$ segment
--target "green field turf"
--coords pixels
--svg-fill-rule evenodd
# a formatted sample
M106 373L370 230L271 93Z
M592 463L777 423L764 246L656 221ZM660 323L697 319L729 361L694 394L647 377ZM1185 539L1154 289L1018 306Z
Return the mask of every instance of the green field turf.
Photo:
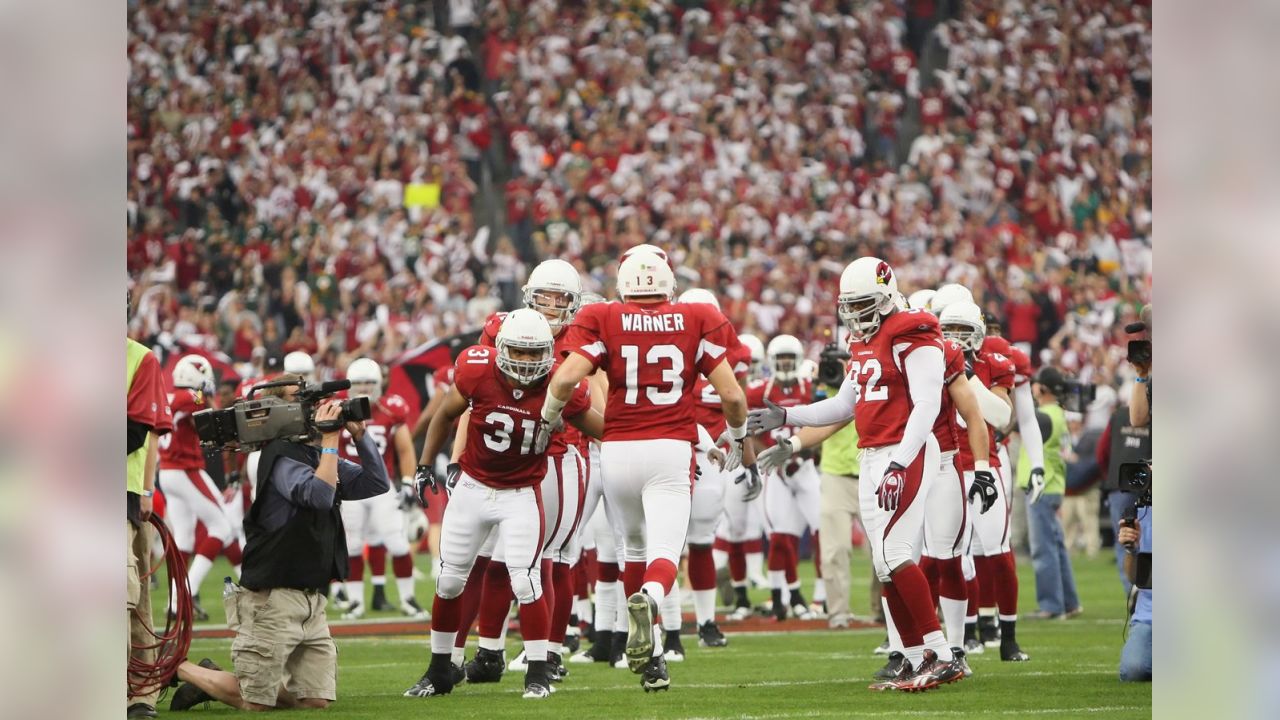
M599 665L571 665L571 674L555 695L544 701L523 701L518 673L509 673L499 685L461 686L448 697L422 699L399 696L424 670L429 657L426 637L339 638L339 701L322 715L327 718L373 719L426 717L471 718L770 718L963 717L967 718L1078 717L1138 718L1151 716L1151 685L1119 683L1115 672L1122 640L1124 609L1111 554L1092 559L1076 558L1075 567L1085 614L1069 621L1021 621L1018 639L1033 660L1023 664L1001 663L993 651L970 659L976 675L962 682L921 694L881 694L865 689L883 659L870 653L883 637L880 630L785 632L733 636L730 622L721 625L730 635L730 647L714 650L698 649L694 637L685 636L688 660L670 665L672 687L668 692L644 694L637 675ZM191 658L209 657L229 668L229 640L194 640ZM225 567L218 565L205 585L206 607L216 623L223 622L218 593ZM1031 567L1020 566L1023 614L1035 611ZM189 711L194 714L234 713L230 708L214 704ZM853 601L864 603L866 574L860 574ZM419 584L419 597L428 605L430 581ZM511 641L508 657L518 652L518 641ZM161 715L179 715L167 712L167 699L160 705ZM811 562L801 565L811 574Z

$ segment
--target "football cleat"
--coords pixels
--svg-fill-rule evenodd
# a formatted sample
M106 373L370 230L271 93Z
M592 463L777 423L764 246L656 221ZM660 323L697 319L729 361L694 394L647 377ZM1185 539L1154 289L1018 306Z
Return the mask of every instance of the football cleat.
M431 617L429 612L422 608L418 603L415 598L410 597L402 602L399 609L406 616L415 620L430 621Z
M522 695L522 699L544 699L550 697L551 691L548 686L540 683L526 683L524 691Z
M508 670L520 672L528 670L528 664L527 655L523 649L513 660L508 663L507 668Z
M579 633L567 633L562 644L565 652L571 655L579 650L581 645L581 637Z
M965 651L967 655L976 655L983 654L986 648L984 644L975 638L970 638L965 640Z
M203 609L199 600L198 596L193 596L191 600L193 616L194 620L202 622L207 621L210 619L208 612Z
M890 677L882 679L868 686L868 689L877 691L896 690L901 690L901 684L911 679L915 674L909 662L907 662L904 656L896 674Z
M685 652L678 631L674 631L668 633L664 643L664 649L663 656L667 662L683 662L685 659Z
M553 691L551 684L551 672L548 662L535 662L528 663L528 668L525 675L525 688L522 698L527 699L544 699L550 696Z
M1007 642L1001 640L1000 647L1000 655L1002 661L1011 662L1025 662L1030 659L1028 655L1022 651L1016 641L1011 640Z
M818 612L804 604L798 604L791 607L792 616L797 619L804 620L809 620L820 619Z
M946 684L958 681L964 678L963 668L956 657L948 662L941 661L933 650L926 649L921 667L911 677L898 682L898 689L907 692L916 692L925 691Z
M726 637L713 620L709 620L698 627L699 647L725 647L728 643Z
M611 656L610 663L615 669L626 669L628 666L625 654L625 648L627 641L627 633L615 631L612 634Z
M625 649L629 669L634 673L641 673L650 662L655 644L653 629L654 619L657 615L657 606L652 597L643 592L636 592L627 599L628 625L628 638Z
M398 609L387 600L385 592L385 585L375 585L373 587L373 596L371 600L370 606L373 611L380 612L393 612Z
M999 647L1000 643L1000 633L995 617L987 616L979 616L978 625L979 638L984 645L991 648Z
M359 600L350 602L347 610L342 614L342 618L346 620L356 620L364 617L365 611L363 604Z
M466 672L464 666L461 664L451 663L450 670L450 677L454 686L457 686L466 680Z
M965 650L958 647L953 647L952 650L953 654L959 663L963 671L964 677L972 677L973 672L967 661L967 655Z
M547 658L546 673L547 679L553 683L561 683L568 674L568 669L564 667L562 656L552 652L548 652Z
M183 683L174 693L170 703L169 711L182 711L187 710L199 704L214 701L213 697L191 683ZM199 661L198 665L207 669L216 670L222 669L207 657Z
M465 667L466 678L469 683L490 683L499 682L505 670L505 665L502 651L498 651L480 648L471 662L467 663Z
M882 643L873 650L873 654L878 655L885 655L890 654L890 643L888 637L886 636Z
M738 605L733 611L726 615L726 619L732 621L741 621L750 618L754 615L754 610L749 606Z
M568 663L584 663L609 662L612 654L612 633L602 631L597 635L597 639L592 645L590 649L573 654L569 659Z
M448 654L433 654L431 662L427 670L417 683L403 693L404 697L431 697L449 694L454 687L451 668L452 663Z
M887 663L881 669L877 670L874 676L878 679L885 680L889 680L895 678L900 674L903 665L907 663L905 655L901 652L894 651L889 654Z
M645 692L669 690L670 682L665 659L660 656L650 658L648 662L642 669L641 684Z

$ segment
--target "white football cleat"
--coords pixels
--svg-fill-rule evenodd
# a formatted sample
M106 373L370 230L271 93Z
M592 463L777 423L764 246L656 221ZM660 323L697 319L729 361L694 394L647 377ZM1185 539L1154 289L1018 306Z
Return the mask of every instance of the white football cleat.
M364 618L364 604L358 601L354 601L349 604L347 611L342 614L342 618L346 620L354 620Z
M526 652L523 649L515 658L508 663L508 670L522 672L528 669Z

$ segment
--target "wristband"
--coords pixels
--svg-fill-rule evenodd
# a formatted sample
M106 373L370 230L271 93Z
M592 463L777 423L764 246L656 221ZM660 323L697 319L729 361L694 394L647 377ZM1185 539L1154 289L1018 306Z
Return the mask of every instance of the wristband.
M412 476L402 476L401 481L402 486L407 486L412 487L414 482Z
M1150 377L1138 377L1135 379L1137 383L1145 384L1149 382L1150 381Z
M747 436L747 432L745 424L740 426L728 426L727 430L731 438L736 441L742 441Z
M338 448L327 448L321 448L321 454L326 455L338 455Z
M803 447L803 443L797 435L793 435L785 441L790 447L793 454L799 452Z
M990 472L991 469L989 461L985 460L975 460L974 464L974 468L975 472L980 471L985 471Z
M541 412L541 416L544 422L552 423L559 418L568 400L561 400L555 397L549 390L546 394L543 407Z
M144 489L141 494L142 497L149 498L153 497L154 493L154 489Z

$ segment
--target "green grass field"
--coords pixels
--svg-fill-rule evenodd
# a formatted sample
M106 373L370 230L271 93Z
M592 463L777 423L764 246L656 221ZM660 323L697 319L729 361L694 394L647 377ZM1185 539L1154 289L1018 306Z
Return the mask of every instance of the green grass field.
M733 635L731 623L721 625L730 635L730 647L714 650L696 648L696 638L686 637L687 661L669 666L673 684L668 692L645 694L636 675L600 665L575 665L553 698L539 702L521 700L519 675L511 672L497 685L460 686L450 696L430 699L403 698L400 693L419 678L430 656L425 637L339 638L339 701L323 715L329 718L367 719L408 718L436 715L457 718L760 718L962 717L966 718L1077 717L1102 714L1110 718L1151 717L1151 684L1123 684L1116 677L1124 620L1123 600L1110 553L1092 559L1076 558L1075 567L1085 614L1068 621L1022 620L1018 638L1033 660L1023 664L1002 663L993 652L970 658L975 675L963 682L921 694L884 694L865 689L883 659L870 653L882 638L881 630L801 631ZM230 668L229 640L196 639L191 648L191 658L209 657ZM223 623L218 593L226 567L219 564L206 582L204 603L214 623ZM1024 614L1035 611L1031 567L1022 565L1021 607ZM854 593L855 611L866 598L866 575L861 573ZM234 713L230 708L213 704L191 713ZM428 605L430 581L419 584L418 596ZM511 641L508 658L518 651L518 641ZM167 715L167 698L159 708ZM811 562L802 567L812 574Z

